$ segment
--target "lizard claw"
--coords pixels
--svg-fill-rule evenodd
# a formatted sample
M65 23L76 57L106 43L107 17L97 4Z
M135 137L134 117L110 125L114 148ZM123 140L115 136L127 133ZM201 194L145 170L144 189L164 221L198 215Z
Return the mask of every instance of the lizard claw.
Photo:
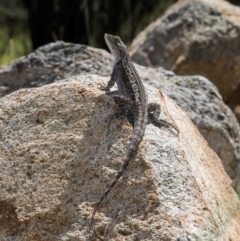
M98 86L98 90L99 89L103 91L109 92L109 89L107 88L105 83L101 84Z

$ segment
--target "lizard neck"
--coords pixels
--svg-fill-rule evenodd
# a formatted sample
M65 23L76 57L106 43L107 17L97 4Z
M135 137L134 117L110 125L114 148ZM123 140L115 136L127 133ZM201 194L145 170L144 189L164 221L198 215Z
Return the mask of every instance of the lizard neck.
M119 65L119 64L123 64L123 60L127 54L128 53L121 53L115 56L114 57L114 64Z

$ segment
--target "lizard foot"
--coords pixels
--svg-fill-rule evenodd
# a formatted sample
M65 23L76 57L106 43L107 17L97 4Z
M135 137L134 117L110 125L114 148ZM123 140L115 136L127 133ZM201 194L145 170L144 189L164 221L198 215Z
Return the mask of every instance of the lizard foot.
M106 91L107 93L111 91L110 90L109 87L108 89L105 83L101 83L103 84L99 84L98 89L103 90L101 91Z
M174 134L174 135L178 136L179 132L177 128L173 125L164 120L160 120L159 117L161 112L161 108L159 104L155 103L149 103L148 106L148 116L150 121L156 126L160 128L164 128L168 130Z

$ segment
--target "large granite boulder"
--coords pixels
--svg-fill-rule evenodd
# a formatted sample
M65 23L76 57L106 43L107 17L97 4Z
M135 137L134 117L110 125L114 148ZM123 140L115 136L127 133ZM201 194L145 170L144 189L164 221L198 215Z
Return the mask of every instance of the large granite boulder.
M37 240L46 241L87 240L92 241L97 240L91 229L91 216L94 206L121 166L126 153L132 132L131 126L126 119L113 119L109 131L108 124L109 118L116 110L115 102L96 87L109 79L98 75L83 75L75 78L37 88L20 90L1 98L0 109L0 240L30 241ZM219 158L208 145L184 111L180 108L168 97L157 89L146 85L150 101L158 103L162 106L161 118L175 125L179 130L178 137L167 129L160 129L151 124L147 126L145 136L137 155L132 161L123 176L102 205L96 216L96 230L100 236L108 240L150 240L154 241L165 240L197 240L238 241L240 234L240 202L236 194L230 186L230 179L226 174Z

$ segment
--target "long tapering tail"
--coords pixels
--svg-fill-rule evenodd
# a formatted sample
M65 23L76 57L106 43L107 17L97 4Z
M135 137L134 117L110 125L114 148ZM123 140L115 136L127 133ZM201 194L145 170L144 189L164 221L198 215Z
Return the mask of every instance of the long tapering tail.
M101 204L103 201L107 196L112 189L116 184L122 175L123 173L126 169L129 163L133 157L134 157L138 147L137 143L136 145L131 145L130 146L131 149L129 149L128 154L121 168L118 172L114 180L109 187L101 197L100 200L95 206L94 210L92 214L92 220L91 218L92 225L92 229L97 238L98 238L102 241L105 241L100 237L99 237L95 230L94 219L94 217ZM131 146L133 147L132 149Z

